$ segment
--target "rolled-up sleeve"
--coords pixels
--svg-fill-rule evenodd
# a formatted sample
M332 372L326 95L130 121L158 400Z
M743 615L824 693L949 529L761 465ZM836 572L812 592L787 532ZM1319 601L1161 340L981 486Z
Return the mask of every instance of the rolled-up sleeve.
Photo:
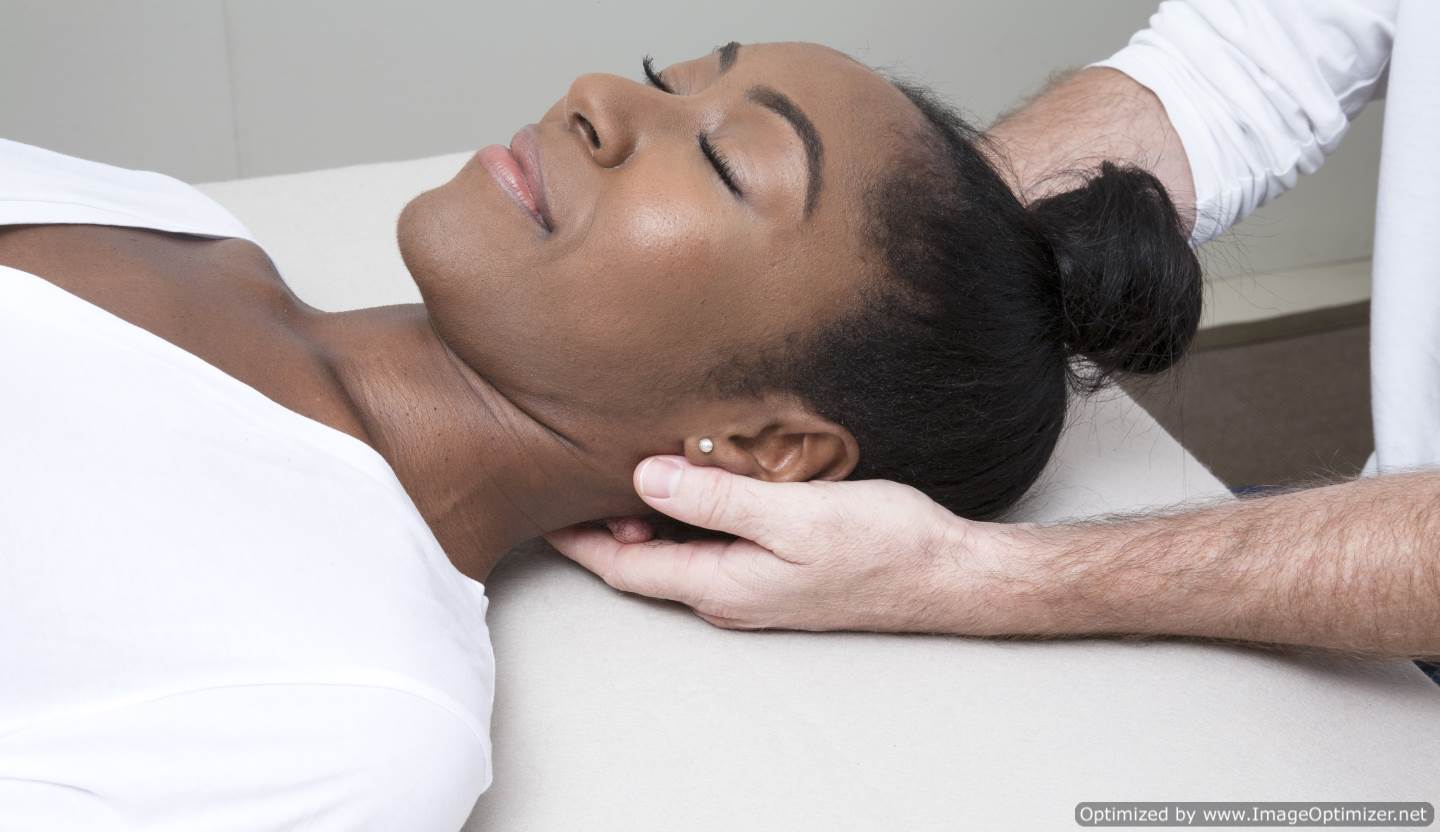
M1157 94L1180 138L1194 178L1198 212L1191 242L1198 244L1217 236L1260 206L1294 186L1300 174L1313 173L1339 145L1351 120L1369 100L1383 93L1398 0L1167 0L1127 45L1109 59L1091 65L1119 69Z

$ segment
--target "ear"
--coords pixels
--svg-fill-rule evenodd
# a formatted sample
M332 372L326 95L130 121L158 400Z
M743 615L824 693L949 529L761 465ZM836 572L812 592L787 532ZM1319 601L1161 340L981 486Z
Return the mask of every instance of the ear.
M717 465L735 473L773 482L797 482L813 480L842 480L854 470L859 460L858 442L846 428L814 413L791 398L767 394L757 403L750 403L744 415L728 422L725 429L688 437L685 441L685 457L695 465ZM714 446L710 453L702 453L697 445L702 436L710 438Z

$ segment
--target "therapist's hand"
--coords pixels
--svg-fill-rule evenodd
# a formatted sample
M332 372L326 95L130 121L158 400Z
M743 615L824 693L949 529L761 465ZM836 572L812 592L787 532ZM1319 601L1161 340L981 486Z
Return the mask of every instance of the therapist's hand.
M573 526L547 534L546 539L560 551L620 590L683 603L708 622L725 628L937 632L994 635L1012 631L1012 610L1005 597L1021 586L1014 563L1007 562L1004 525L962 520L912 487L884 480L829 482L769 483L711 467L693 466L680 456L660 456L641 461L634 476L636 490L648 505L683 522L736 535L741 539L677 542L649 539L648 523L631 518L611 524L610 530Z

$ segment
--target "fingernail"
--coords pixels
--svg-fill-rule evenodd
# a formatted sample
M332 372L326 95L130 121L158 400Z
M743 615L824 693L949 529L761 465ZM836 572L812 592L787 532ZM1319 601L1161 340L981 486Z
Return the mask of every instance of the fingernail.
M674 460L662 457L653 457L646 460L641 469L640 478L642 493L646 496L658 498L669 498L675 493L683 470Z

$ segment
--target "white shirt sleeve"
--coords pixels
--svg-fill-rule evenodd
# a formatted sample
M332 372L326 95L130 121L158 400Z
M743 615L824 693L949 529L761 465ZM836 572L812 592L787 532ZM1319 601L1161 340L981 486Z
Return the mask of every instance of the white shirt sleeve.
M1313 173L1339 144L1351 120L1371 98L1382 95L1391 48L1398 0L1167 0L1125 47L1109 59L1092 64L1122 71L1157 94L1179 136L1191 166L1197 200L1197 218L1191 241L1197 245L1220 234L1267 201L1293 187L1300 174Z
M167 696L11 734L0 747L0 830L180 832L201 829L225 832L400 830L452 832L461 828L479 796L491 783L489 739L465 720L436 702L402 690L356 684L282 684L229 685Z

